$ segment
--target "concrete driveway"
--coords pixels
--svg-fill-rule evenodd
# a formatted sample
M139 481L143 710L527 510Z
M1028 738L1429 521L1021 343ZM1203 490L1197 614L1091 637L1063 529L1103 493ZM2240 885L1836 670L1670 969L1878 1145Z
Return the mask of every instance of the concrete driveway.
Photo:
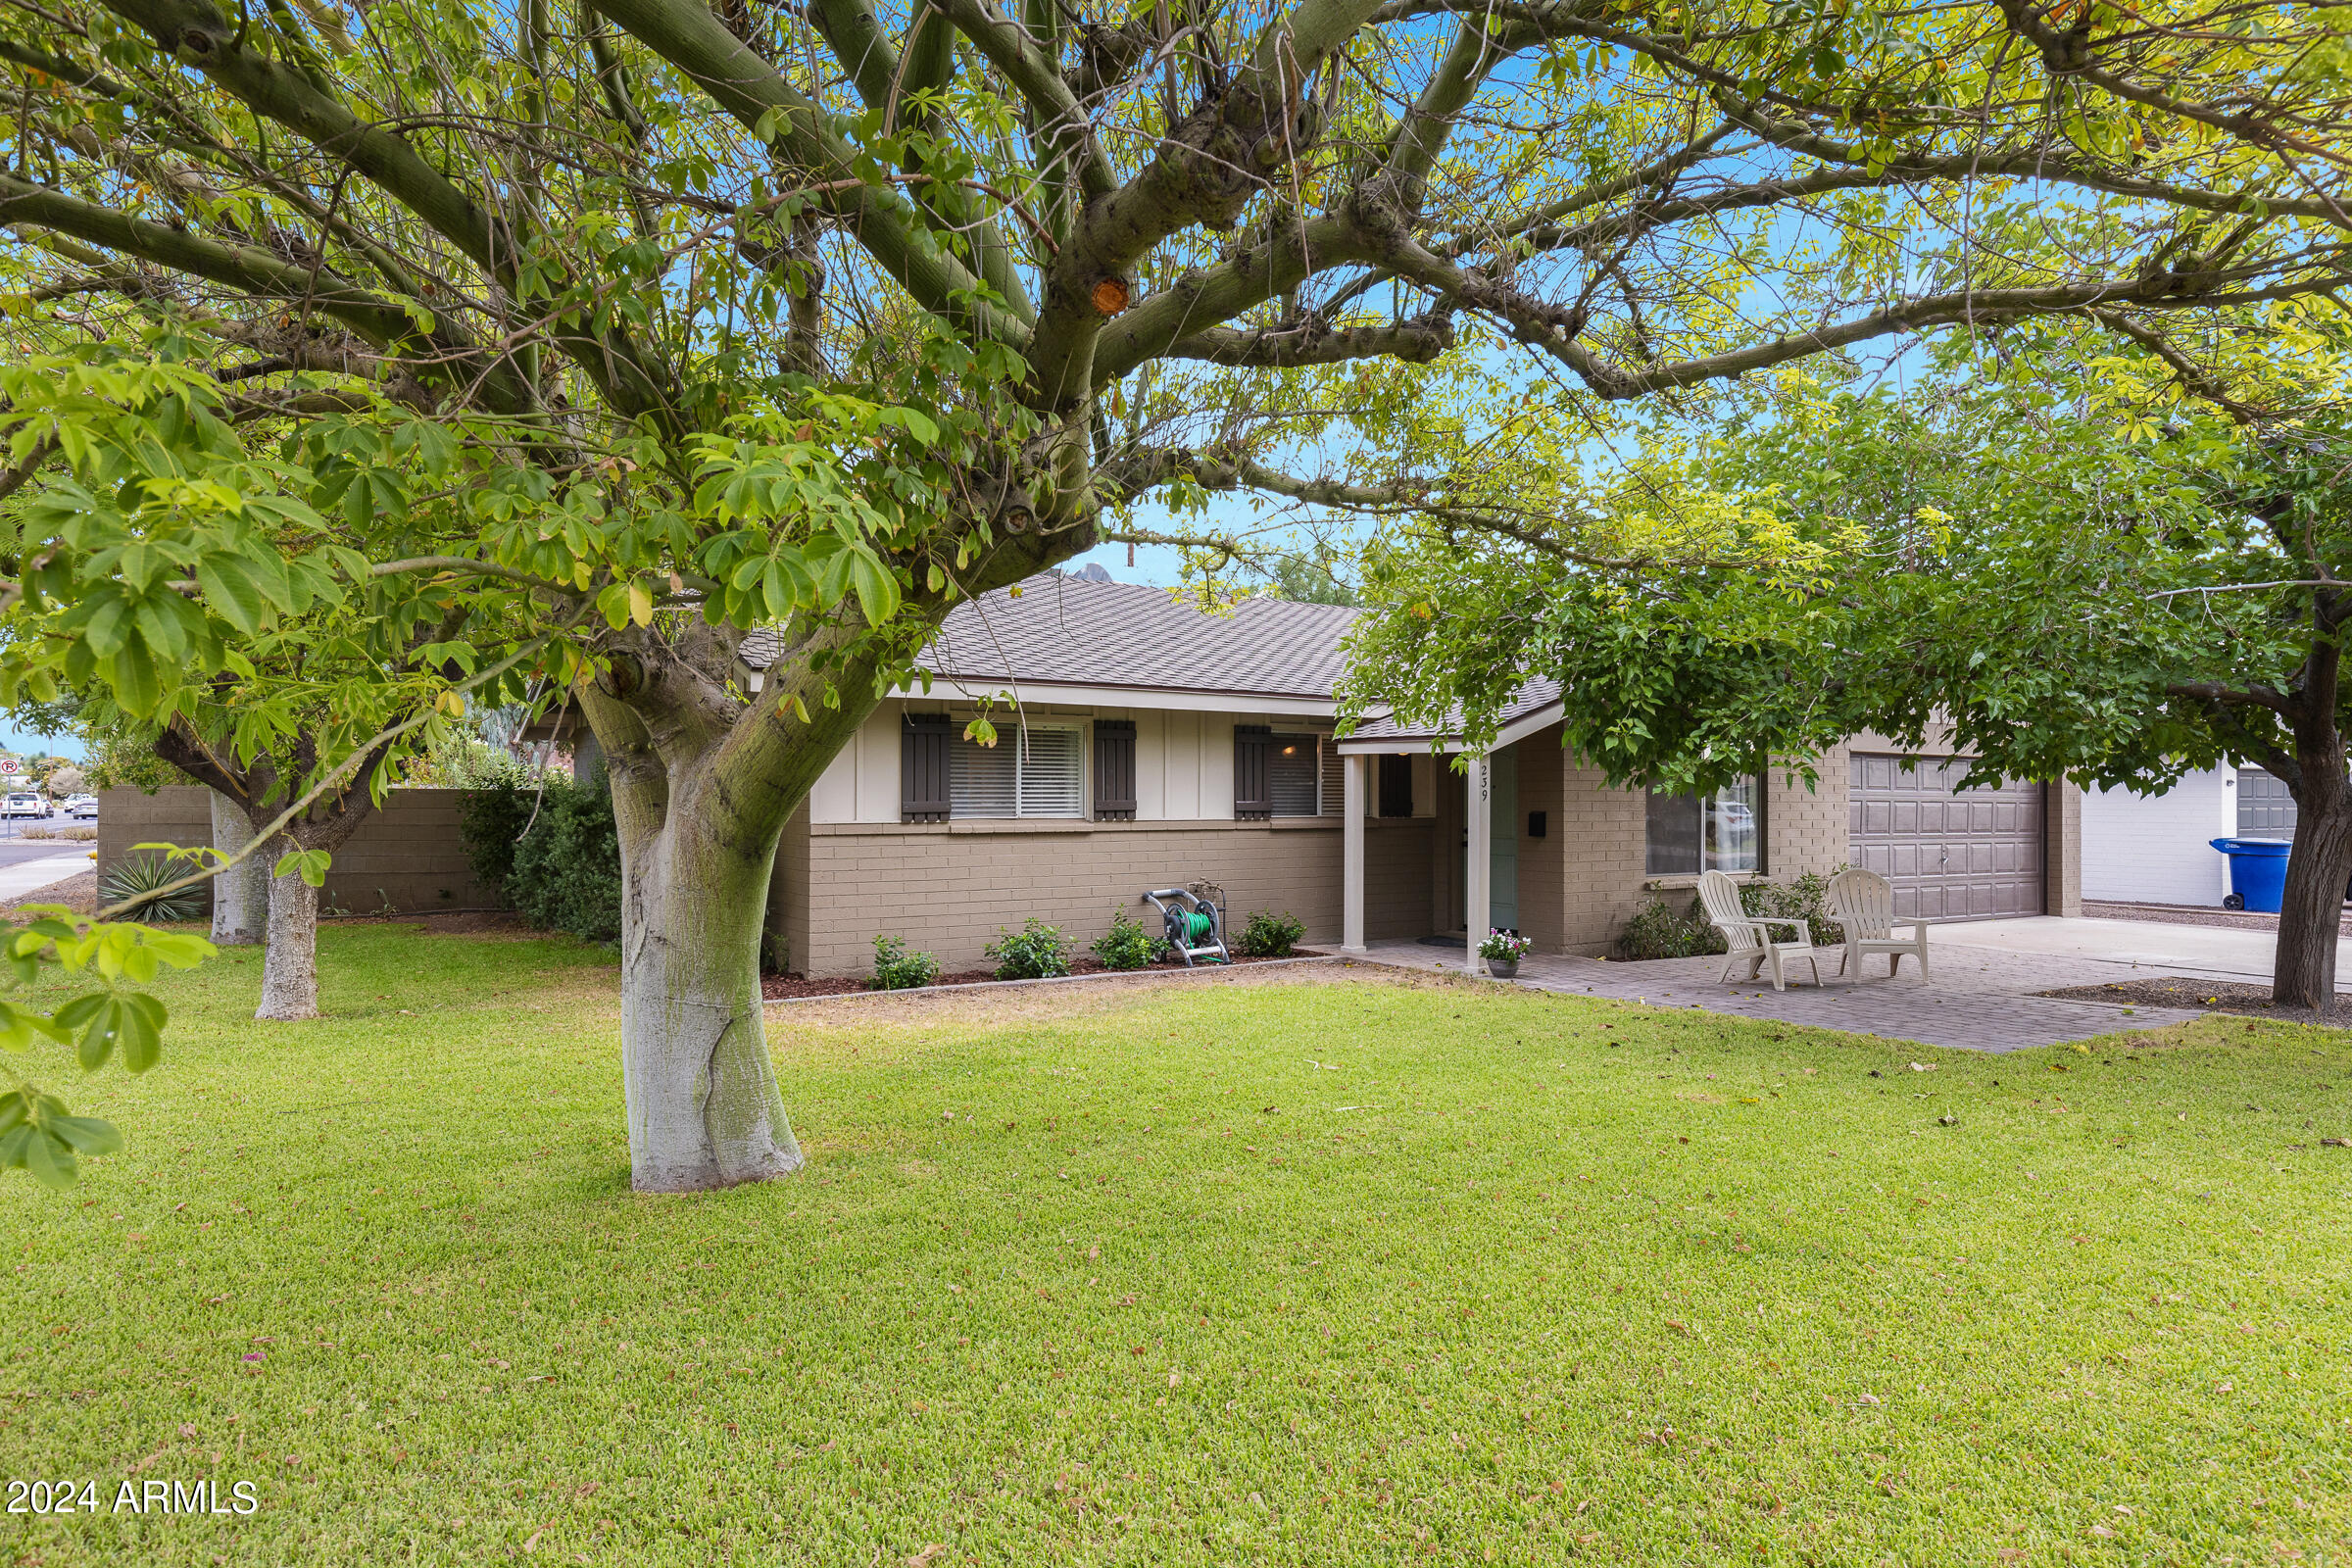
M2119 920L2037 917L1936 926L1930 938L1932 981L1921 982L1907 962L1903 978L1888 980L1884 958L1869 959L1861 982L1836 974L1840 949L1822 950L1820 987L1805 979L1778 993L1768 983L1724 984L1722 956L1630 962L1534 955L1522 963L1518 984L1534 989L1612 998L1825 1027L1938 1046L2001 1053L2179 1022L2201 1015L2188 1010L2068 1001L2035 995L2048 990L2162 976L2233 979L2268 978L2273 938L2268 932ZM1463 968L1462 949L1385 941L1372 945L1371 960L1423 970ZM2352 977L2339 977L2339 987L2352 990Z
M2062 918L2045 916L1951 924L1931 930L1931 952L1944 947L2082 959L2219 978L2268 981L2273 973L2274 931L2098 918ZM2337 990L2352 991L2352 939L2338 938Z

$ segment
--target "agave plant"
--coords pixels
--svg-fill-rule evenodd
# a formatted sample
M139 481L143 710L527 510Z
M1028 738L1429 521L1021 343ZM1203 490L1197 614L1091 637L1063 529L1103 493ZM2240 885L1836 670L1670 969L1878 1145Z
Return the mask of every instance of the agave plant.
M122 862L100 878L100 907L109 907L132 900L124 917L157 923L196 920L203 915L207 906L201 885L159 895L155 892L187 873L164 857L143 857Z

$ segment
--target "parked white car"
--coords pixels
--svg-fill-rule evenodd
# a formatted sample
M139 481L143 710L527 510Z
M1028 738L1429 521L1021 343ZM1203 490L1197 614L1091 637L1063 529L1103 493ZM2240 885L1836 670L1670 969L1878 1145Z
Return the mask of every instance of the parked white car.
M70 796L62 803L65 813L70 817L94 819L98 814L98 798L92 794L83 793Z
M45 819L52 813L49 805L41 795L31 792L11 792L0 803L0 817L11 819L25 817Z

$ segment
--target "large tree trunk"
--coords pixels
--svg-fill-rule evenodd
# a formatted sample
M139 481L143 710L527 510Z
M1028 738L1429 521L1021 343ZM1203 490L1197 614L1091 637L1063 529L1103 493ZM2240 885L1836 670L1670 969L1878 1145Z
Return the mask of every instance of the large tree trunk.
M2334 992L2338 935L2348 877L2352 879L2352 800L2339 784L2327 807L2320 809L2299 808L2281 905L2275 956L2274 1004L2322 1010L2331 1002Z
M258 852L212 881L214 899L211 940L219 946L258 945L264 942L270 903L270 856ZM253 840L254 828L241 806L216 790L207 789L211 809L213 848L227 857L241 851Z
M616 800L621 817L623 883L621 1041L633 1185L642 1192L698 1191L787 1175L803 1164L765 1045L758 959L776 835L733 846L712 841L690 816L655 830Z
M266 1020L299 1020L319 1016L316 946L318 891L294 874L270 879L269 890L269 928L261 1000L254 1016Z

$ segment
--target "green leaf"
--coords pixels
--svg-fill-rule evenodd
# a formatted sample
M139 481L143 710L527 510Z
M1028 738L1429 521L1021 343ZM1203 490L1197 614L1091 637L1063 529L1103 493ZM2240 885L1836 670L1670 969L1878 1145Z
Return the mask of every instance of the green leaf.
M268 604L250 565L241 557L216 553L197 564L196 576L210 608L249 637L261 631Z
M856 551L849 556L851 579L868 625L879 626L897 612L900 602L900 592L896 574L863 551Z
M54 1190L61 1190L74 1184L76 1177L75 1163L73 1150L61 1140L51 1136L42 1128L26 1128L31 1135L24 1148L24 1165L35 1180Z
M290 873L299 874L303 881L315 888L321 887L331 859L329 852L318 850L289 852L276 862L271 873L273 878L282 877Z
M102 1119L74 1116L48 1118L43 1125L47 1131L84 1155L99 1156L119 1152L124 1146L122 1135L113 1124Z
M135 717L145 718L153 714L161 702L162 684L159 670L144 642L134 639L127 642L111 662L111 674L117 700L123 709Z

